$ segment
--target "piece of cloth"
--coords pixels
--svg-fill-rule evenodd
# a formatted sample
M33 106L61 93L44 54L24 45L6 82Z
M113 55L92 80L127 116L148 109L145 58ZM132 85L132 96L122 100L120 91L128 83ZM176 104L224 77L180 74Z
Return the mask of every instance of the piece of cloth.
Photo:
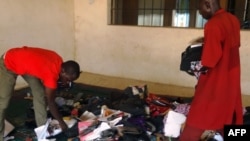
M45 95L44 87L40 79L37 78L30 75L22 75L23 78L28 84L31 89L32 93L33 101L32 100L35 113L35 119L37 126L40 126L44 124L47 120L47 112L46 105L47 105L45 101Z
M207 70L205 70L207 69L203 70L203 65L202 67L201 61L191 61L190 71L191 69L192 71L193 72L195 77L198 79L199 79L199 78L202 73L206 73Z
M57 135L61 133L62 131L62 130L59 125L59 122L57 120L49 118L44 125L38 127L34 129L35 132L38 140L40 141L41 140L47 139L48 137L52 137ZM75 124L78 124L76 119L72 118L73 119L65 120L64 120L68 127L68 128L72 128Z
M0 88L1 86L0 91L0 138L3 139L4 133L4 119L5 111L8 105L10 99L13 92L17 75L7 70L4 65L3 56L1 56L0 61Z
M61 69L61 65L63 62L62 58L56 53L52 51L40 48L37 48L24 46L24 47L17 48L13 48L9 50L5 53L5 57L4 62L7 69L18 75L29 75L34 76L40 79L46 87L52 88L52 89L57 87L57 82Z
M183 114L186 116L187 116L190 108L190 104L188 103L184 103L182 104L174 104L176 108L174 110L175 112Z
M110 125L107 125L109 124L105 122L101 122L99 126L94 129L92 129L94 130L85 135L81 136L81 133L80 136L80 140L83 141L92 141L96 139L101 137L101 132L107 130L107 129L111 129Z
M186 118L186 116L184 114L178 113L174 111L170 110L164 117L164 135L168 137L173 137L175 138L179 137L181 131L181 127L184 122L185 122Z
M234 16L222 9L219 9L214 15L206 24L204 30L204 43L201 62L202 62L202 65L209 68L205 74L201 74L198 80L196 87L195 93L188 115L186 124L193 127L200 129L211 130L222 129L225 124L243 124L242 103L241 97L240 76L240 59L239 55L240 39L240 25L238 20ZM235 113L235 119L233 118Z

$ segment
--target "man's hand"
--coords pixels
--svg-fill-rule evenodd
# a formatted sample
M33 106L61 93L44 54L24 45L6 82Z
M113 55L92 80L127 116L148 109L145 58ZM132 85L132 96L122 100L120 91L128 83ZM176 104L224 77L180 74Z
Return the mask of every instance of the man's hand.
M66 123L65 122L61 122L60 125L61 128L63 132L68 130L68 127Z
M62 131L66 131L68 128L67 124L64 121L61 115L58 110L58 108L55 102L55 91L54 89L46 88L45 87L46 98L50 112L54 118L58 121L62 130Z

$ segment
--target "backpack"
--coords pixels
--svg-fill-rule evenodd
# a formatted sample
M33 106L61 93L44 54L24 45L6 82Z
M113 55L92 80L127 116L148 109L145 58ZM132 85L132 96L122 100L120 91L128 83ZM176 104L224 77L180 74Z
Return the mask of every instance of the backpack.
M200 61L201 59L201 57L203 45L204 44L201 43L197 44L190 45L185 49L186 50L182 52L181 57L180 70L186 72L191 75L193 76L194 74L190 68L192 60L193 61Z

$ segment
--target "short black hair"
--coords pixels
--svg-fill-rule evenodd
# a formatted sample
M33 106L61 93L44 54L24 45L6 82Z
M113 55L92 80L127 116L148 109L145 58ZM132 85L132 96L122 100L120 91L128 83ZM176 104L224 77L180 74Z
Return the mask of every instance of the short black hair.
M64 62L63 64L62 62L62 67L64 70L66 74L73 76L76 78L77 78L80 76L80 72L81 73L79 64L75 61L71 60Z

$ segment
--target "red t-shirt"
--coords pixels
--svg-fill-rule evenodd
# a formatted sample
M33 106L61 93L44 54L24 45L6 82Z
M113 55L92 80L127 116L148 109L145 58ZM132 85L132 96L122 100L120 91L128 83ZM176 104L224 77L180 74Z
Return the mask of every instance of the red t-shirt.
M24 47L17 48L13 48L9 50L6 52L4 62L7 69L13 72L18 75L25 75L25 74L29 75L34 76L40 79L46 87L53 88L53 89L57 87L57 80L58 80L61 69L62 59L58 54L52 51L40 48L32 47L28 47L24 46Z
M202 65L210 68L206 74L201 74L197 84L195 93L188 116L187 120L187 124L194 127L202 129L222 129L225 124L232 124L234 111L236 113L235 122L237 124L242 124L243 120L241 95L240 78L240 58L239 54L240 40L240 25L238 19L234 16L221 9L222 10L217 11L213 17L209 19L205 26L204 31L204 46L201 59Z

